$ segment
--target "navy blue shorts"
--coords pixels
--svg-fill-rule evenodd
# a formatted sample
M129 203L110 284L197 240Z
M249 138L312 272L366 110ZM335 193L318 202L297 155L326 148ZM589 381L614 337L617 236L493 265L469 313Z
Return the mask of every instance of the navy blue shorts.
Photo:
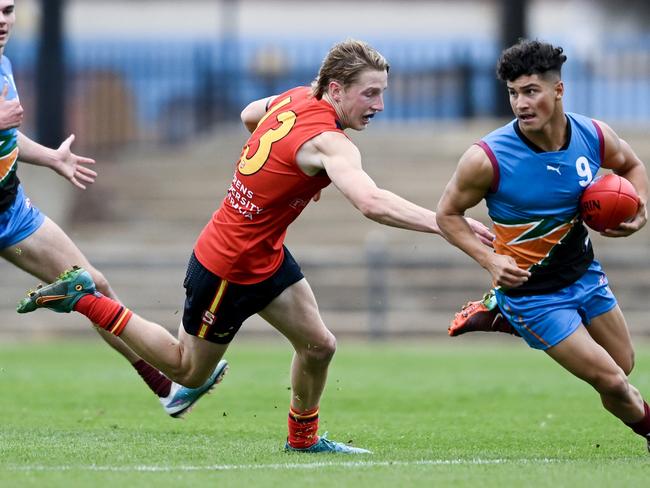
M229 344L246 319L262 310L288 287L304 278L301 269L285 246L283 263L271 277L261 282L250 285L236 284L223 279L208 270L201 264L193 253L190 259L184 284L186 295L182 324L188 334L219 344Z
M45 217L37 207L31 205L31 201L25 194L22 185L19 184L15 200L12 205L0 214L0 249L4 249L14 245L20 242L31 235L43 224Z

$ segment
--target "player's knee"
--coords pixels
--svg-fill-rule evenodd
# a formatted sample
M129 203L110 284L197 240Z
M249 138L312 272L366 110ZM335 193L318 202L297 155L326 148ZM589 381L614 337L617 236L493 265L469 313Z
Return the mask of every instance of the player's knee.
M629 384L627 376L623 370L621 370L615 373L609 373L597 376L594 386L600 393L610 396L619 397L626 396L629 389Z
M329 363L331 360L336 350L336 337L329 331L323 338L318 341L313 341L305 346L301 352L301 353L308 361L318 363Z
M330 332L328 330L328 334L327 338L322 345L322 351L323 355L326 359L329 362L335 354L337 345L335 336Z

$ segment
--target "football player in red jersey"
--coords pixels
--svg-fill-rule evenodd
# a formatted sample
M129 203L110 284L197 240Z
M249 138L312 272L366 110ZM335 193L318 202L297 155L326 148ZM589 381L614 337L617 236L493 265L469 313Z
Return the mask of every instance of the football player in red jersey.
M290 340L295 352L291 368L291 395L288 420L288 437L285 447L287 451L361 453L370 451L330 440L317 434L320 398L325 386L328 368L336 347L335 337L324 324L311 288L296 262L283 244L287 228L330 181L366 217L382 224L416 231L439 234L435 213L377 186L363 169L360 152L344 133L344 129L363 130L384 107L383 95L387 87L389 66L384 57L363 41L347 40L334 46L323 61L318 75L311 87L298 87L281 94L252 102L241 113L242 122L252 133L243 149L230 186L222 203L197 239L185 277L186 303L178 338L172 337L165 329L134 314L109 298L97 295L88 276L80 269L73 270L50 289L38 290L22 302L19 311L27 312L42 306L59 311L77 310L120 337L143 357L176 381L189 386L199 386L216 366L245 319L257 313ZM484 242L490 243L493 235L481 224L468 218L468 224ZM66 297L44 303L38 303L56 296Z

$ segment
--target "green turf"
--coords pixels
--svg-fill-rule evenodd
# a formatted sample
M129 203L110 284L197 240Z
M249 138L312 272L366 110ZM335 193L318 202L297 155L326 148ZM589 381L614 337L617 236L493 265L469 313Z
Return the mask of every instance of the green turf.
M359 345L341 339L321 408L321 431L329 431L331 438L374 450L371 456L301 455L283 453L288 401L288 365L292 354L283 342L260 345L235 342L228 356L232 370L213 394L203 399L184 421L165 417L156 398L145 388L133 370L100 342L0 345L0 371L2 426L0 433L0 486L130 487L151 486L351 486L358 487L411 486L538 486L545 487L648 486L650 460L643 441L602 409L593 390L565 373L542 353L533 351L505 336L502 341L476 342L459 338L415 345ZM631 382L650 393L650 346L638 346L637 367Z

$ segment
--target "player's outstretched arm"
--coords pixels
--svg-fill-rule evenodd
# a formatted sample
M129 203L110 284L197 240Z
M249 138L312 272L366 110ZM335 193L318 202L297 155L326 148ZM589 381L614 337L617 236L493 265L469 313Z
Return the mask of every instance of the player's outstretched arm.
M346 137L341 133L326 132L309 141L298 155L299 160L312 160L311 170L312 174L324 168L334 184L343 194L364 216L381 224L410 230L440 234L435 212L415 204L387 190L380 188L363 169L359 149ZM488 228L479 222L472 220L470 224L479 237L490 243L493 237Z
M419 206L387 190L381 189L362 168L361 157L359 150L349 139L342 134L333 132L326 132L309 141L309 146L312 150L315 163L320 164L339 191L366 217L377 222L385 225L423 232L440 233L436 220L434 212Z
M76 155L71 150L71 145L74 140L75 136L71 135L56 149L48 148L32 140L19 131L18 136L19 158L22 162L50 168L68 180L74 185L84 190L87 184L92 184L98 174L87 166L96 162L92 159Z
M493 242L495 238L494 234L484 224L469 217L464 217L464 218L471 229L483 244L493 248ZM440 234L446 239L444 232ZM437 212L436 217L437 219Z

